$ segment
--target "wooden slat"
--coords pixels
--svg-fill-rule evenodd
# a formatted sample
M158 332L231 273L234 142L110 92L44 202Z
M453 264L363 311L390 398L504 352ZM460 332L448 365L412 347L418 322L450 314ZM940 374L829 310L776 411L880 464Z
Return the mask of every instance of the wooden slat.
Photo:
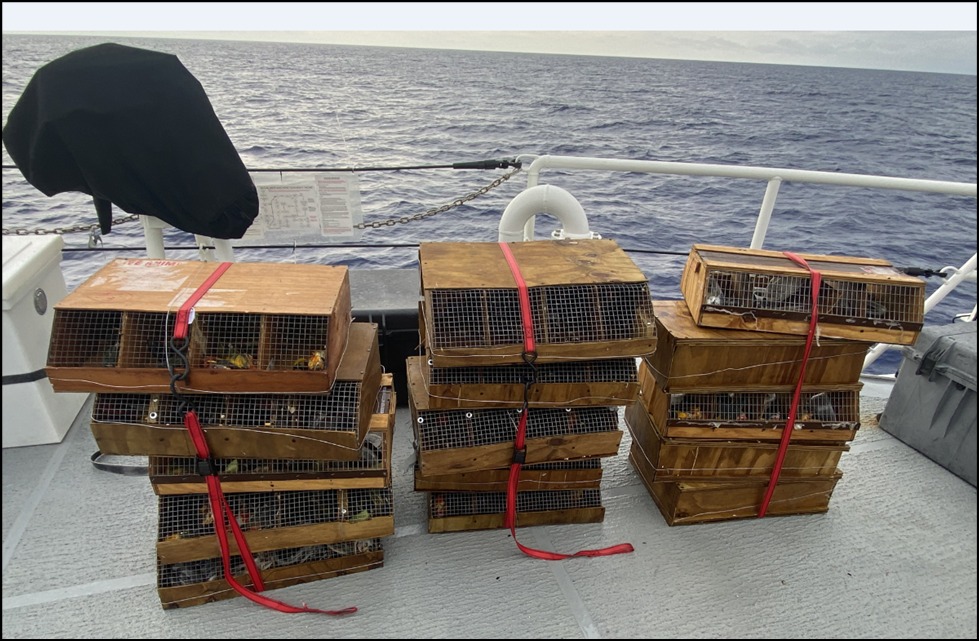
M243 532L249 548L253 553L264 551L333 543L390 536L394 533L394 516L380 516L357 522L339 521L289 527L250 530ZM216 537L212 535L156 542L157 560L162 563L175 563L220 557L221 551ZM232 555L241 555L233 537L229 536L229 544Z
M416 467L414 477L414 490L419 491L500 492L506 492L510 473L510 468L441 475L426 476ZM602 468L564 469L552 469L538 470L522 467L518 482L517 491L564 490L599 488L602 476Z
M407 374L410 387L420 386L420 393L427 396L429 409L482 408L521 408L525 399L525 385L521 383L448 384L431 382L431 369L425 356L407 357ZM636 400L639 392L638 381L599 381L595 382L532 383L527 391L527 400L530 407L607 406L628 404Z
M517 528L544 525L599 523L604 520L605 508L600 507L537 512L517 513L515 523ZM485 514L481 515L457 516L437 518L428 518L428 533L438 533L496 529L505 527L503 514Z
M775 442L721 441L663 438L644 408L638 402L625 410L625 421L633 440L633 447L638 449L649 463L653 481L670 480L705 480L757 478L769 478L776 460L779 443ZM840 458L850 447L845 444L818 445L790 443L786 452L779 478L807 478L832 476L836 472Z
M259 571L266 591L298 584L336 577L377 568L383 567L384 554L383 550L372 550L368 552ZM158 587L158 592L162 607L166 609L189 607L240 596L238 592L231 588L225 579L171 587ZM246 573L235 577L240 584L248 586L252 580ZM276 598L274 594L267 594L272 598Z
M566 460L616 456L622 435L622 430L572 435L563 435L526 439L527 454L525 462L529 464ZM506 467L512 462L514 453L513 442L481 446L440 450L418 451L418 457L421 473L430 476L496 469Z
M630 451L629 460L669 526L732 520L758 517L768 484L762 480L689 482L685 481L653 481L654 472L640 452L633 446ZM838 471L832 477L807 480L799 479L779 480L766 513L766 517L824 513L828 511L830 498L842 473Z
M655 351L643 359L663 390L671 391L731 387L737 388L792 386L797 382L805 347L806 336L703 327L695 322L685 302L681 300L654 301L657 342ZM850 385L858 382L869 347L867 342L823 338L814 343L806 367L804 383L824 385Z

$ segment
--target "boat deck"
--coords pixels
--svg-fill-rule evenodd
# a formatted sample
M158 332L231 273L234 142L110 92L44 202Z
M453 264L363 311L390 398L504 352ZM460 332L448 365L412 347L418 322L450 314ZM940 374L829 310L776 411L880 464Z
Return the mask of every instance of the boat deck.
M156 497L147 477L114 474L95 468L89 458L98 449L87 423L91 397L60 444L3 449L3 638L582 638L977 638L976 488L878 428L874 416L884 409L886 389L867 383L861 402L862 426L839 465L843 473L825 513L669 527L628 460L629 433L624 434L618 456L603 460L602 500L606 510L603 523L518 528L521 545L564 553L631 542L635 552L605 557L544 561L523 555L506 530L428 534L426 495L413 489L414 454L409 410L398 407L393 456L395 535L385 538L382 568L268 591L267 595L291 604L327 609L357 606L358 612L340 617L276 612L239 597L182 609L162 609L156 586Z

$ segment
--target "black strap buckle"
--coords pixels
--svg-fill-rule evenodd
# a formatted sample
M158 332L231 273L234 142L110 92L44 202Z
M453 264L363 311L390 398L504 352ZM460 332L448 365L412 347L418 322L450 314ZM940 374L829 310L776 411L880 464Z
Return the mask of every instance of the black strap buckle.
M526 445L522 449L514 448L514 453L512 462L523 465L526 460Z
M217 475L216 466L213 460L208 458L196 458L195 471L197 475L204 476L208 476Z

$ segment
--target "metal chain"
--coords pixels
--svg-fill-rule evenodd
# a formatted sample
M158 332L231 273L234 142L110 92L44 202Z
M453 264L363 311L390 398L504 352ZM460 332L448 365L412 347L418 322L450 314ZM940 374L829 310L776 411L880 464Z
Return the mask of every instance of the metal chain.
M58 227L50 229L27 229L21 228L11 229L3 227L2 231L2 235L16 235L21 236L32 235L63 234L85 232L90 232L93 227L92 223L76 225L72 227ZM112 220L112 225L138 220L139 216L138 213L124 217L117 218Z
M416 221L431 217L462 205L482 195L499 186L521 170L518 166L512 171L501 176L489 184L463 197L457 199L451 203L418 214L368 223L360 223L354 226L356 229L377 228ZM30 235L63 234L83 232L90 232L93 227L92 223L67 227L59 227L47 229L2 228L2 234L23 236ZM134 214L129 216L113 219L112 226L138 219L140 215Z
M399 218L393 218L382 221L376 221L369 223L359 223L353 227L357 229L374 228L380 228L386 226L393 226L397 224L402 224L425 219L436 215L462 205L482 195L499 186L522 169L518 166L512 171L499 177L491 183L468 195L457 199L451 203L410 216L403 216Z

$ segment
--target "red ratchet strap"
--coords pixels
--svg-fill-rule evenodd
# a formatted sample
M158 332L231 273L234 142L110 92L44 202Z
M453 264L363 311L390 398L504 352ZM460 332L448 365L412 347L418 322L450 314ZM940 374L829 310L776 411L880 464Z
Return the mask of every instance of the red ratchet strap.
M254 602L285 613L300 613L304 612L340 615L357 612L356 606L337 611L313 609L307 606L297 607L257 594L241 584L234 578L230 565L230 552L227 529L230 525L241 557L257 592L265 590L259 570L236 518L225 498L216 470L211 461L209 447L195 411L189 408L184 414L184 423L189 433L198 457L198 472L205 477L214 521L214 528L220 546L225 580L238 593ZM181 307L177 316L174 329L174 339L181 339L187 337L189 311L232 264L223 262L215 271Z
M189 324L188 320L190 311L193 307L225 272L233 264L229 262L220 263L214 271L199 287L181 306L177 312L174 329L173 338L179 340L187 338Z
M805 259L795 254L787 251L783 254L798 265L808 270L811 276L811 296L812 302L809 328L802 358L797 382L776 457L769 483L760 508L758 518L765 516L778 481L791 436L793 431L807 365L816 331L818 318L818 300L821 281L821 273L812 269Z
M507 488L505 526L509 528L514 541L520 550L529 556L546 560L561 560L574 557L592 557L631 552L635 549L628 543L595 550L584 550L571 554L557 553L530 548L521 544L517 539L515 530L516 514L516 501L520 472L526 456L526 433L528 414L528 404L525 391L525 398L514 442L515 453L510 468ZM500 246L518 289L523 328L524 350L524 360L531 366L536 358L535 344L529 294L527 285L520 272L519 267L508 245L504 242L499 242Z

